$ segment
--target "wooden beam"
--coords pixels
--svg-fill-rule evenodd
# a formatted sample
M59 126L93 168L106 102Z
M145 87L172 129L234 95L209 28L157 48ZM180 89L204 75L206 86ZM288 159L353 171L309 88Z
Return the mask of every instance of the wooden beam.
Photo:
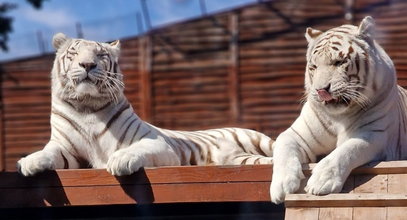
M407 194L389 194L367 193L341 193L339 194L331 194L323 196L318 196L306 194L291 194L287 195L285 201L285 205L287 208L292 207L378 207L401 206L407 206Z
M101 169L60 170L44 172L34 177L24 177L15 172L0 172L0 208L59 206L130 204L201 202L270 202L269 189L272 173L272 165L245 165L243 166L194 166L146 168L130 176L118 177L113 176ZM389 194L359 193L350 193L334 194L326 196L314 196L303 194L288 195L286 202L287 207L302 206L357 206L362 204L376 206L402 206L407 205L407 195L402 193L396 194L389 191ZM403 176L407 173L407 169L402 170L401 167L407 167L407 161L393 161L389 162L383 162L358 168L352 173L358 175L364 170L373 169L377 167L383 171L386 169L391 173L401 172ZM304 171L309 172L310 166L304 166ZM347 201L342 203L341 198Z
M116 177L111 175L104 170L91 169L77 170L65 170L49 171L34 177L27 178L15 173L8 172L0 173L0 208L27 207L60 206L130 204L163 203L198 202L226 202L249 201L270 201L268 189L271 177L271 166L231 166L225 167L221 166L199 167L174 167L152 168L143 169L133 175L122 177Z
M3 90L3 77L1 77L0 80L0 171L4 171L6 167L5 159L5 149L4 138L5 134L4 127L4 109ZM3 75L4 73L4 69L3 71L1 67L0 69L0 73Z
M372 162L357 168L352 171L353 176L354 175L361 174L373 174L377 175L378 174L406 174L407 172L407 161L405 160L402 160L398 161L385 161L387 162L380 161ZM316 165L316 163L312 163L308 164L304 164L303 166L303 170L306 175L309 174Z
M239 18L237 13L229 13L229 26L230 40L229 44L230 62L228 70L228 85L230 101L229 103L230 107L230 124L237 124L240 120L240 106L239 97L240 99L239 90L239 49L238 45L239 31Z
M152 112L152 88L151 81L152 59L152 40L150 35L145 35L139 38L139 63L140 85L139 83L140 91L140 96L141 108L140 117L146 121L151 122Z

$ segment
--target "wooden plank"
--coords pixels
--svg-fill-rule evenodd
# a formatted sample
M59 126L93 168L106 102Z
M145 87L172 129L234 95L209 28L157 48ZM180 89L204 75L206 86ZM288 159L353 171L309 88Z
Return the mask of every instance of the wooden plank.
M389 174L388 177L388 193L400 193L407 194L407 174Z
M9 188L22 187L20 188L45 186L48 187L54 187L59 185L73 187L106 185L125 184L172 184L179 183L206 183L210 182L223 183L230 181L235 182L270 182L272 171L272 165L245 165L243 166L190 166L172 167L146 168L130 176L118 177L113 176L102 169L72 169L66 170L48 171L37 176L26 178L14 172L4 172L0 173L0 188ZM59 181L55 182L57 177Z
M33 177L26 178L16 173L6 172L0 174L0 208L78 205L101 205L147 203L209 202L264 201L270 201L269 192L269 187L271 176L271 166L231 166L181 167L146 168L133 175L121 177L116 177L109 174L104 170L91 169L77 170L66 170L48 171Z
M407 194L390 194L368 193L349 193L345 194L331 194L323 196L318 196L306 194L290 194L286 196L285 203L286 207L366 207L370 207L403 206L407 206Z
M1 198L0 203L0 208L33 207L54 206L64 206L69 205L73 206L86 205L104 205L127 204L173 203L190 202L237 202L242 201L246 202L257 201L270 201L268 190L264 190L270 184L266 182L242 183L228 182L230 183L207 183L185 184L150 184L139 185L135 184L129 185L108 185L77 187L43 187L39 190L29 188L7 189L0 189Z
M0 80L0 171L4 171L6 168L5 159L6 161L5 154L5 148L4 137L6 133L4 129L4 107L3 96L4 92L3 87L3 77L1 77ZM3 74L1 70L0 72Z
M388 191L387 184L388 186L388 175L384 174L374 175L369 175L371 174L367 175L355 175L354 178L355 178L354 183L354 192L357 193L387 193ZM401 174L396 174L399 175Z
M397 161L390 161L372 162L357 168L352 171L353 176L354 175L361 174L378 174L376 175L383 174L407 174L407 160L401 160ZM308 164L304 164L303 167L304 172L308 172L310 171L315 167L316 163L312 163Z
M386 220L387 218L387 208L385 207L354 207L353 210L353 220L367 220L365 219L374 220Z
M405 220L407 215L407 207L387 207L387 220Z
M287 208L285 214L285 219L290 220L306 220L311 219L315 220L318 219L319 213L319 208Z
M323 220L327 219L334 220L352 220L352 215L353 209L351 208L340 208L336 207L334 208L328 207L330 208L320 208L319 213L318 219Z

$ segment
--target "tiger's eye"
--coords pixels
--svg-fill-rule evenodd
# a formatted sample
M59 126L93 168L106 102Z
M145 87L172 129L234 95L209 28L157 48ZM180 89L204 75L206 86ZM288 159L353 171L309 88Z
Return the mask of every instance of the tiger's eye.
M335 66L340 66L345 62L341 60L337 60L339 61L336 61L332 64Z
M101 53L97 54L97 58L98 57L102 59L108 57L108 54L106 53Z
M310 64L309 67L310 70L314 70L318 67L316 65L312 64Z

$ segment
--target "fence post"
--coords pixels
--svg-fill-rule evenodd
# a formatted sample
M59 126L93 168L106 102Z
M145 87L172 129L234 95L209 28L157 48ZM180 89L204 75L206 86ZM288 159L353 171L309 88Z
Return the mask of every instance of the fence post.
M151 80L152 58L152 41L150 35L144 35L139 38L139 71L140 81L139 86L140 90L139 91L141 107L141 117L145 120L151 122L152 112L152 89Z
M1 77L0 80L0 171L5 171L6 168L5 153L4 134L5 136L4 127L4 110L3 91L3 77ZM1 74L5 74L3 68L2 69L0 65L0 72Z
M238 40L239 36L238 19L239 18L237 13L229 13L229 26L230 40L229 44L230 62L228 70L228 88L230 103L229 101L230 109L230 121L233 125L240 122L240 103L239 99L240 95L239 84L239 55Z

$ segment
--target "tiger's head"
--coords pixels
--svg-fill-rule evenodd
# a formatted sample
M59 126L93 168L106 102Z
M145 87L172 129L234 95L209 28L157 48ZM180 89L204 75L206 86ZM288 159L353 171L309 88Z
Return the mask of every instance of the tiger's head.
M365 17L359 26L349 25L343 25L324 32L310 28L307 28L305 35L308 42L307 59L307 64L305 78L305 85L307 100L321 106L325 109L331 112L336 113L346 112L350 109L366 109L382 94L389 93L389 89L396 86L396 78L394 66L391 60L381 47L374 40L374 20L370 17Z
M52 88L53 94L73 105L78 107L81 105L88 105L96 108L111 102L116 101L123 91L123 76L120 71L118 64L118 60L120 49L120 42L116 41L109 43L102 43L86 40L69 38L61 33L54 35L52 44L57 51L52 73Z

